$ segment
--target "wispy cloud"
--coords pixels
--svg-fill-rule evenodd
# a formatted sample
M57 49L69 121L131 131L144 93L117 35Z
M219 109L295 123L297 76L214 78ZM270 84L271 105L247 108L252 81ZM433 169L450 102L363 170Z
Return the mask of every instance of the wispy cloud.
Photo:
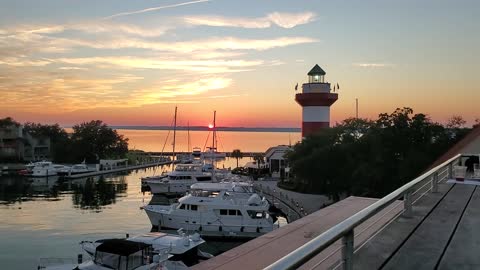
M59 39L52 41L53 45L68 47L87 47L99 49L120 49L131 48L144 49L158 51L166 51L184 53L188 53L196 51L228 50L254 50L261 51L269 49L301 44L317 42L317 40L309 37L283 37L271 39L244 39L232 37L218 37L201 40L195 40L180 42L158 42L132 38L107 39L101 40Z
M180 60L158 59L134 57L87 57L85 58L67 58L49 59L53 62L62 63L72 65L95 65L93 66L103 65L107 68L114 66L125 68L146 69L179 70L184 71L191 71L203 73L223 73L243 71L263 64L263 61L231 60Z
M351 65L355 67L366 68L391 68L395 66L394 64L386 63L354 63Z
M105 17L102 19L110 19L118 17L126 16L131 15L138 14L155 11L165 9L189 5L206 2L208 2L211 0L199 0L195 1L192 1L186 2L170 5L161 6L143 9L134 11L118 13L110 16Z
M4 65L20 67L38 67L45 66L51 63L50 61L44 60L35 60L23 58L13 57L6 57L4 58L0 58L0 65Z
M274 25L284 28L291 28L314 21L316 16L313 12L293 13L286 13L275 12L268 14L264 17L257 18L235 17L228 17L212 15L190 16L184 17L185 22L192 25L200 25L222 27L230 27L253 28L268 28Z

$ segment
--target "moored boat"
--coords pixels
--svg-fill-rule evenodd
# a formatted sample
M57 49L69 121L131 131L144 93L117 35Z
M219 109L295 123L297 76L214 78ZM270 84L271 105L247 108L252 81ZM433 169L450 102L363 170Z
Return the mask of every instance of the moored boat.
M51 163L53 162L47 161L40 161L42 162L37 162L34 167L33 167L31 176L34 177L39 177L56 176L60 170L64 170L70 167L62 165L56 164Z
M87 167L89 166L84 163L80 163L82 164L76 164L71 167L66 167L58 171L58 175L64 176L67 175L72 175L86 173L95 171L95 169Z
M212 174L207 172L203 171L203 164L191 163L193 164L178 164L173 171L157 177L143 178L142 182L150 187L151 192L155 194L168 193L185 193L189 188L193 184L200 182L212 182Z
M157 269L161 266L165 269L169 269L167 265L167 261L170 256L168 254L168 248L158 255L154 255L152 245L123 239L107 239L96 247L94 257L90 260L76 264L71 263L56 265L39 265L37 269L54 270L103 270L107 269L128 270L146 270ZM187 269L185 268L169 268L172 269Z
M202 237L239 238L254 238L278 228L278 224L274 224L274 220L268 213L270 205L266 199L261 197L253 191L253 186L251 183L239 182L221 182L219 183L199 183L192 185L189 194L179 199L179 202L169 206L159 205L148 205L143 207L147 214L153 226L166 231L175 230L179 228L199 232Z
M176 232L179 234L171 234L160 232L153 232L127 238L125 240L152 245L152 254L160 254L163 250L168 250L169 254L172 255L169 259L171 261L177 261L189 266L196 264L200 261L213 257L212 255L201 251L198 247L205 242L197 232L191 235L186 235L184 231L180 229ZM104 242L111 239L102 239L93 242L91 241L85 241L81 242L82 249L93 258L94 258L97 247L101 245Z

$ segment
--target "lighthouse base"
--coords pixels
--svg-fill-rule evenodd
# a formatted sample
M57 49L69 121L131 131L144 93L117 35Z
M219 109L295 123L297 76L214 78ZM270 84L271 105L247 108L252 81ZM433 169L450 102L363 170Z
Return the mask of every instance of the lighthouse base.
M329 122L303 122L302 125L302 137L306 137L314 134L319 132L324 129L329 128Z

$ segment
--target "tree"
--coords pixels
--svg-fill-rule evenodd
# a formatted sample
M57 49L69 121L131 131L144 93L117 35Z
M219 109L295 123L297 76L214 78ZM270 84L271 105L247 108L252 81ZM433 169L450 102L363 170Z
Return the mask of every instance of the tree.
M71 152L70 154L71 148L70 140L66 131L61 127L57 124L51 125L44 125L37 123L32 123L28 122L24 124L24 130L31 134L32 136L37 137L46 137L50 139L51 146L51 150L50 150L52 158L55 162L70 162Z
M239 159L243 158L243 153L239 150L241 149L236 149L232 152L231 156L236 159L237 165L236 167L239 167L238 160L239 162Z
M0 128L8 127L13 125L18 127L19 125L20 127L20 123L17 122L10 117L5 117L7 118L0 119Z
M480 118L476 118L475 121L474 126L473 124L473 128L476 128L480 126Z
M417 176L431 164L436 158L442 154L464 135L452 136L450 130L439 124L433 122L424 114L414 114L412 108L399 108L390 114L386 113L380 114L377 120L373 121L365 119L347 119L336 126L309 137L294 146L293 151L287 154L295 184L300 190L324 194L335 200L348 195L378 197L384 196Z
M100 159L109 158L124 158L128 151L128 138L124 138L123 135L119 135L116 130L113 130L100 120L92 120L92 121L73 126L73 133L71 137L73 148L73 152L76 160L85 160L88 162L96 162Z
M255 154L253 157L254 160L257 164L257 168L260 169L260 164L263 164L264 162L264 158L262 154Z
M457 115L453 115L452 117L447 120L447 122L446 127L450 129L459 129L465 126L466 122L463 118L462 116Z

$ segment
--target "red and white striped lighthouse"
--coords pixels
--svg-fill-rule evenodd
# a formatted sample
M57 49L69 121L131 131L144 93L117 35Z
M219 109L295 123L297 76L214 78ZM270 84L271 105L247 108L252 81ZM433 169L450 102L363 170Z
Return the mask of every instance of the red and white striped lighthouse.
M330 122L330 107L338 98L338 93L331 93L330 83L325 82L324 77L326 73L320 66L316 65L308 72L309 82L302 85L302 93L298 93L295 98L296 102L302 106L302 137L306 137L322 130L322 129L329 128Z

